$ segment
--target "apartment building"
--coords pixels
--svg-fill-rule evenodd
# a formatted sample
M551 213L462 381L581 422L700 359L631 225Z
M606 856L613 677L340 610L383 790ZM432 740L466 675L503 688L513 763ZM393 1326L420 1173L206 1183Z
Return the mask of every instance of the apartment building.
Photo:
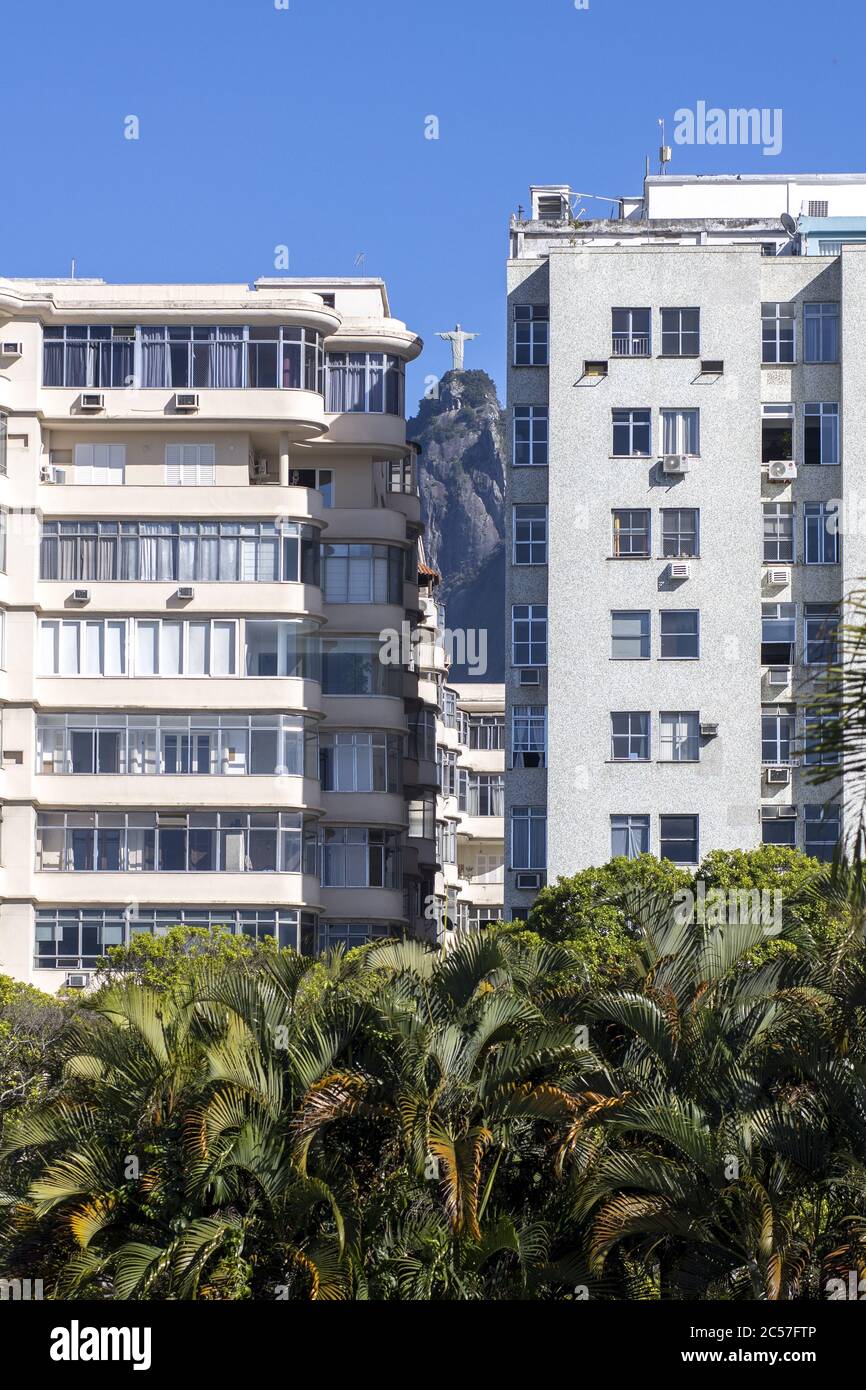
M586 218L586 200L563 185L532 188L531 208L511 219L508 293L510 450L507 493L509 524L505 911L525 916L539 885L618 855L654 854L691 866L710 850L783 843L827 859L844 831L842 778L817 787L810 776L822 757L819 728L803 708L836 643L843 600L866 572L866 539L859 523L866 369L866 175L683 177L646 177L642 197L620 199L609 217Z
M437 789L436 722L440 685L410 661L383 657L383 635L418 623L424 583L415 451L405 438L404 369L423 345L393 314L379 279L278 279L243 285L114 285L95 280L0 280L0 579L2 743L0 865L0 970L47 988L83 982L108 946L180 923L221 925L309 952L386 933L436 934L424 906L437 887L436 824L414 811Z

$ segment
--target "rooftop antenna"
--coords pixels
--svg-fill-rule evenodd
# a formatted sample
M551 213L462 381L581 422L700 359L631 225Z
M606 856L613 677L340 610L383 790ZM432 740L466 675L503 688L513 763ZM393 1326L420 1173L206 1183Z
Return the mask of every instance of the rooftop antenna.
M75 280L76 272L76 262L75 258L72 258L71 263L71 279Z
M659 149L659 174L666 174L666 166L671 162L672 156L672 148L665 143L665 122L663 118L658 118L658 124L660 128L661 136L661 143Z
M364 250L357 253L354 262L354 267L361 270L362 276L365 269L367 254Z

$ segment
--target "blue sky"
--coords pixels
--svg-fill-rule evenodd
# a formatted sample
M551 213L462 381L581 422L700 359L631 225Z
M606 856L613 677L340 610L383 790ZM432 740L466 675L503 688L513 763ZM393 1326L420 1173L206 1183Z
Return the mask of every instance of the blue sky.
M687 0L590 0L586 11L567 0L293 0L285 11L269 0L76 0L4 0L2 25L5 146L0 161L0 274L66 275L73 255L80 275L123 281L247 281L274 272L274 246L289 246L291 274L353 274L356 254L366 252L366 271L387 279L394 313L426 338L427 350L410 375L408 400L415 402L426 374L446 370L451 354L433 334L459 321L482 336L467 348L467 366L485 367L502 387L504 355L504 265L508 214L527 199L529 182L562 182L603 196L639 192L646 154L656 159L659 116L667 117L670 140L675 109L696 105L783 108L783 148L775 158L754 147L674 147L673 169L686 172L862 170L866 163L861 137L862 49L866 31L862 0L787 0L779 6L739 0L703 5ZM133 114L141 122L138 141L124 139L124 119ZM424 139L425 117L438 117L440 139Z

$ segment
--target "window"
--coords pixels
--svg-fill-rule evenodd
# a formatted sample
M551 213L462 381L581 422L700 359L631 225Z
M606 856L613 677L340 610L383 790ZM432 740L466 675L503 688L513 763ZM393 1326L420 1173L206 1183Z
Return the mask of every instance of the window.
M435 712L432 708L423 707L409 714L408 757L414 760L424 760L431 761L435 760L436 746L435 739L436 721Z
M43 619L40 623L40 674L66 676L126 676L127 642L127 620L77 620Z
M804 720L804 763L808 766L826 766L839 764L841 757L841 753L837 745L838 733L838 715L830 712L815 713L807 711Z
M699 713L695 711L678 712L662 711L660 715L660 729L659 758L663 761L697 762L700 757L700 742Z
M675 863L693 865L699 861L698 844L698 817L694 815L661 815L659 819L660 845L660 857Z
M317 528L290 521L273 522L145 521L43 521L39 576L44 580L79 581L188 582L299 582L319 584L320 547Z
M74 480L77 485L124 485L125 465L126 446L118 444L76 444L74 452Z
M457 727L457 695L455 690L442 686L441 691L441 715L442 721L446 728L453 729Z
M841 807L833 803L825 805L807 805L804 809L805 832L804 839L804 849L806 854L827 863L832 860L841 839Z
M661 510L662 530L662 555L666 558L696 557L699 553L699 509L670 508Z
M642 408L640 409L616 409L612 411L613 434L612 451L614 456L623 457L649 457L651 450L651 410Z
M513 508L513 564L518 565L542 565L547 563L547 506L538 504L516 504Z
M457 752L440 746L437 750L437 780L440 793L445 797L451 797L457 794Z
M818 239L818 254L832 256L837 256L841 254L842 248L842 240L830 239Z
M464 716L464 732L462 740L470 749L498 750L504 748L504 715L483 715L471 714Z
M514 362L516 366L527 365L548 366L549 330L549 305L515 305L514 310Z
M648 610L614 610L611 615L612 623L612 659L650 659L650 614Z
M329 413L385 413L402 416L404 393L404 362L391 354L347 352L326 354L327 376L327 399L326 408Z
M793 762L793 749L795 741L796 718L794 709L789 706L765 706L762 711L762 763L766 765L787 765Z
M333 472L329 469L289 469L289 486L306 488L319 491L322 497L323 506L329 508L334 505L333 486ZM400 467L402 463L398 462L394 467ZM400 490L390 487L391 491Z
M767 563L792 563L795 558L794 525L794 504L785 502L766 502L762 504L763 516L763 560Z
M408 822L407 836L411 839L424 839L434 841L436 830L436 798L432 793L420 798L409 801L407 806Z
M504 811L504 776L500 774L475 773L461 770L460 789L458 808L471 816L502 816Z
M612 313L612 356L648 356L650 352L650 325L651 311L647 308L613 308Z
M37 716L37 773L52 775L122 774L131 775L283 775L318 777L316 724L294 715L80 713Z
M762 306L762 363L767 364L786 364L795 362L795 333L796 309L794 303L778 302L764 302Z
M354 604L359 603L402 604L404 555L399 547L380 544L354 544L336 543L323 546L323 588L325 601L329 603Z
M514 406L514 466L543 466L548 464L549 417L548 406Z
M547 605L513 605L512 610L512 658L514 667L546 666L547 662Z
M211 443L202 444L167 444L165 450L165 481L168 486L190 486L211 485L215 484L215 445Z
M135 619L134 672L136 676L230 676L236 674L237 625L233 620L188 620Z
M660 658L665 659L699 659L699 610L662 610L660 614Z
M698 308L662 308L661 313L662 339L662 356L700 356L700 314Z
M380 923L369 923L330 921L319 925L317 939L319 953L325 953L341 946L346 951L365 945L372 941L393 936L398 938L401 934L399 928Z
M105 326L66 325L43 328L43 386L48 387L93 388L120 388L134 384L135 329Z
M398 890L402 885L402 857L399 832L353 826L324 826L322 830L321 882L323 887L379 887Z
M319 740L319 774L323 791L349 793L396 792L401 789L401 741L399 736L381 731L348 731L330 732L322 730Z
M7 566L7 545L8 523L8 509L0 507L0 572L5 573Z
M312 954L315 919L313 914L274 908L150 908L137 905L133 911L124 907L96 908L84 907L38 908L35 915L35 968L95 968L110 946L128 943L140 934L162 934L177 925L210 929L220 927L257 941L272 937L281 948L289 947Z
M839 660L839 645L838 641L840 616L838 604L806 604L804 610L804 663L808 665L836 665Z
M512 808L511 823L511 867L516 870L545 870L547 850L546 843L546 813L544 809L527 806L516 806Z
M546 767L546 706L513 706L512 711L512 768Z
M650 757L650 714L646 712L611 712L612 759L616 761L648 761Z
M793 460L794 414L794 405L785 403L783 404L764 404L762 408L762 463L780 460Z
M838 564L840 560L841 536L840 537L838 502L834 500L830 502L807 502L804 506L804 559L806 564Z
M779 665L788 666L793 663L794 657L796 617L796 605L788 603L762 603L762 620L761 663L767 665Z
M681 454L696 456L700 454L699 439L699 411L695 409L665 409L661 411L663 430L663 443L662 450L665 455L674 455Z
M628 510L613 510L613 555L618 558L636 558L649 557L651 552L650 525L650 509Z
M418 495L418 489L417 476L414 457L409 455L402 459L385 461L387 474L387 490L392 493L399 493L407 495ZM330 495L330 486L331 472L327 469L328 481L328 492ZM331 500L327 500L325 506L333 505Z
M642 854L649 853L650 843L650 830L649 815L611 815L611 858L622 857L633 860Z
M804 303L805 363L836 363L839 359L839 305L833 301L825 303Z
M457 852L457 839L456 834L457 822L453 819L437 823L436 831L437 856L440 864L456 864Z
M403 680L403 669L400 665L382 660L380 644L376 639L360 638L337 638L323 640L322 661L322 692L329 695L402 696Z
M92 872L312 872L315 860L315 840L305 834L301 812L238 812L229 810L200 812L109 811L37 812L36 864L40 871Z
M317 681L322 678L319 630L315 624L301 620L274 620L247 620L245 624L244 675L252 677L290 677ZM382 671L391 669L383 666Z
M763 807L761 824L762 834L762 843L777 845L794 848L796 843L796 815L778 816L776 806Z
M836 465L840 463L839 408L838 403L807 403L805 407L805 464L810 465Z
M808 200L808 217L827 217L828 213L828 200Z

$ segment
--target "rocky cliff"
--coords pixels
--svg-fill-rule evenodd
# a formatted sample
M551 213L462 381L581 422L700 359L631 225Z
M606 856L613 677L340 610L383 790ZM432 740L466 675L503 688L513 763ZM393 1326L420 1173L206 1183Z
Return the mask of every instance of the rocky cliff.
M443 575L438 597L444 602L448 629L487 629L487 671L483 674L454 665L452 679L504 680L504 418L493 381L484 371L448 371L440 381L437 398L421 400L417 415L408 422L407 434L421 446L420 482L427 560Z

